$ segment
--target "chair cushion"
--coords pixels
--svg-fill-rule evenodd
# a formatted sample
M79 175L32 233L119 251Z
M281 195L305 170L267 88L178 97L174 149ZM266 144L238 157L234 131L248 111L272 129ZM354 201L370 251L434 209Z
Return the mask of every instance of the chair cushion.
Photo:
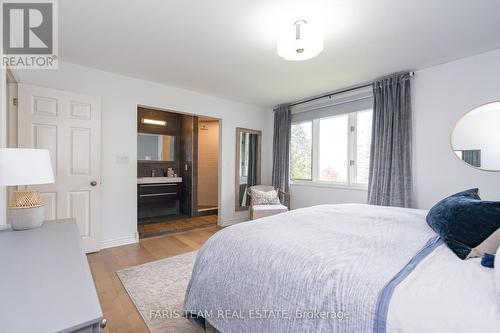
M288 208L283 205L280 204L276 205L261 205L253 206L253 219L256 219L277 214L283 213L288 211Z
M274 190L268 191L260 191L252 188L251 191L252 204L255 205L279 205L280 203L277 190L272 189Z
M256 211L264 211L268 210L279 211L288 211L288 209L286 206L279 204L274 204L270 205L259 205L253 206L253 210Z

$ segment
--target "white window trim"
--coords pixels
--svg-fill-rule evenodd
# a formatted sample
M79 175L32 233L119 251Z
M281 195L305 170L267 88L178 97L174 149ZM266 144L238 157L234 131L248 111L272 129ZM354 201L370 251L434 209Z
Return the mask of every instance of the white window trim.
M368 191L368 184L363 184L355 182L357 178L356 174L357 170L356 166L357 162L357 113L366 110L360 110L348 114L348 164L348 181L346 182L324 181L319 179L319 163L320 129L320 120L330 118L332 117L317 118L312 120L312 150L311 154L312 172L312 180L294 180L290 179L290 185L295 186L304 186L329 188L364 191ZM292 125L304 123L309 121L299 121L291 123Z

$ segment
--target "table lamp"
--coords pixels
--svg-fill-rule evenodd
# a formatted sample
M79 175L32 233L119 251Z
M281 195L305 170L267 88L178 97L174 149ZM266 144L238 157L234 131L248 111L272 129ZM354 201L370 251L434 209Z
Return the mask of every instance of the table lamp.
M17 230L24 230L38 227L42 225L44 218L44 207L40 192L35 190L28 190L26 185L33 185L53 183L54 179L50 157L48 150L40 149L0 148L0 185L7 186L25 186L24 190L13 191L9 205L9 217L12 229Z

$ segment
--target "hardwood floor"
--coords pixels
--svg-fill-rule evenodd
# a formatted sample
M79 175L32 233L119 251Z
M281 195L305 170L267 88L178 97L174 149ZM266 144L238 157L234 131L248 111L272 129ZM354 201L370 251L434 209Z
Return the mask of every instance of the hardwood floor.
M214 226L217 225L217 215L206 215L208 216L191 217L193 218L185 217L177 219L169 220L153 223L138 224L138 231L140 239L174 232L185 231L200 227Z
M109 333L127 333L150 332L132 302L115 272L120 269L153 261L177 255L199 249L208 238L222 228L215 226L192 230L184 232L143 239L139 243L106 249L99 252L87 255L88 260L103 312L107 322L107 326L102 332Z

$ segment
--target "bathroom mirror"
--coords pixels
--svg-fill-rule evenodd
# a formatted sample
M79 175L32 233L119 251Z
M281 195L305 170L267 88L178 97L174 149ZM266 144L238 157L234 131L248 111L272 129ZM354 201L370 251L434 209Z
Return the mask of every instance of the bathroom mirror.
M152 134L146 133L138 133L137 142L137 159L140 161L175 161L175 136L163 135Z
M241 128L236 128L236 167L235 172L236 176L235 183L235 207L236 211L249 209L250 199L247 193L247 189L251 186L260 184L261 180L261 131Z
M468 165L482 170L491 171L500 171L500 100L480 106L467 113L459 120L454 129L451 138L451 143L454 154L461 160Z

